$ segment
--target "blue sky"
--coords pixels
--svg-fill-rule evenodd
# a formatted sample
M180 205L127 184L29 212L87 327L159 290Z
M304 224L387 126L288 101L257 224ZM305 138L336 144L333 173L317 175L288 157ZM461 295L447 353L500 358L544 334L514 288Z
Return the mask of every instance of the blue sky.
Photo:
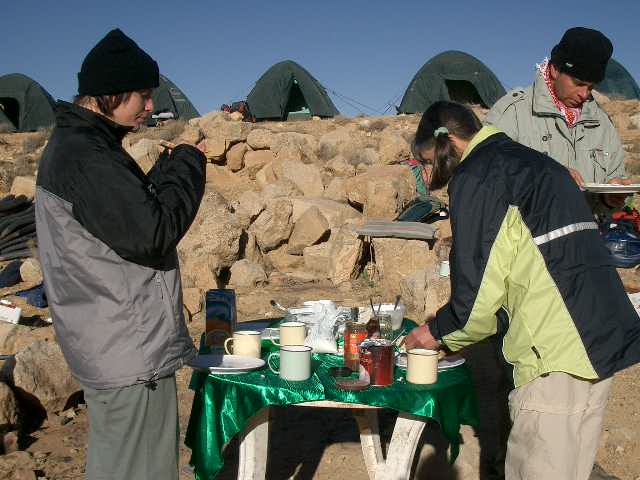
M13 1L7 0L2 13L0 75L19 71L39 81L54 97L67 100L77 92L76 73L89 49L112 28L119 27L156 59L162 72L182 89L202 114L218 108L221 104L245 98L256 80L271 64L290 58L306 68L326 87L369 107L355 108L334 97L337 108L346 115L383 113L391 100L398 104L413 75L432 56L445 50L458 49L474 55L491 68L507 89L532 82L534 64L547 55L566 29L572 26L586 26L603 31L614 43L614 56L640 81L637 23L640 16L640 0L524 1L487 0L425 1L328 0L323 2L297 1L195 1L171 2L163 0L147 1Z

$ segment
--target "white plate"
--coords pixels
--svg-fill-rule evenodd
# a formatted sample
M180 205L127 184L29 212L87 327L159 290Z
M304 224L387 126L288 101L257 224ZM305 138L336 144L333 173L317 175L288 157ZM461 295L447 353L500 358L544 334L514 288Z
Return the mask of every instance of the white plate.
M442 359L438 363L438 370L443 370L451 368L456 367L465 363L465 358L458 355L450 355ZM407 369L407 353L398 353L396 357L395 365L400 368Z
M640 184L625 185L607 184L589 183L585 183L585 190L595 193L611 193L628 194L640 192Z
M266 365L264 360L251 357L235 355L225 355L216 353L208 354L198 355L187 364L197 370L206 370L216 374L233 374L242 373L262 368Z

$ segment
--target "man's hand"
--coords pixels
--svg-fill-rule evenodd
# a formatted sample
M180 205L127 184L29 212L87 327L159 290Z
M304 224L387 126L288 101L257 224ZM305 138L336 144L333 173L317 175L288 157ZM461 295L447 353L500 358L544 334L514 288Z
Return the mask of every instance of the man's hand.
M568 168L570 174L574 180L578 185L580 188L584 188L585 183L583 178L580 173L576 170L574 169Z
M440 345L438 341L432 336L427 324L425 324L412 330L405 339L405 344L407 351L408 351L414 348L420 348L436 350L439 349Z
M609 193L607 194L602 194L604 203L609 206L615 208L619 209L623 207L626 199L630 195L626 194L621 194ZM612 178L607 184L620 185L630 185L631 181L626 178Z

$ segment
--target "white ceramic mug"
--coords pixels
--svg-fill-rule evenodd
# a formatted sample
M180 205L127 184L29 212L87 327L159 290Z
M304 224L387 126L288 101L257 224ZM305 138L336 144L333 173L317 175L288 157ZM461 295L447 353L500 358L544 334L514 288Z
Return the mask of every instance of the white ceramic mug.
M227 354L246 356L256 358L261 358L261 332L248 330L246 331L238 331L234 332L232 337L226 339L224 343L224 349ZM229 349L229 343L233 341L232 350Z
M286 346L281 346L280 351L271 353L267 359L267 364L270 370L278 375L282 379L290 381L303 381L309 379L311 375L311 368L312 348L304 345L290 345ZM280 369L275 369L271 364L271 359L277 356L280 356Z
M407 369L406 378L409 383L418 384L434 384L437 380L437 370L439 355L438 350L418 349L412 349L407 352Z
M306 325L301 322L290 321L281 323L279 329L279 342L272 338L272 342L277 346L300 345L304 345L306 337Z

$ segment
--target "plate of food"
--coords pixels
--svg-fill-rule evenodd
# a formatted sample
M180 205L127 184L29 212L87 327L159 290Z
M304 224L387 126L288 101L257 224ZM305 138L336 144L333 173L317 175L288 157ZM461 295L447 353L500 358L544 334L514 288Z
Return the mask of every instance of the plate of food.
M232 374L245 373L250 371L259 369L265 366L265 361L262 359L237 355L229 355L218 353L206 354L198 355L186 364L195 370L208 371L215 374Z
M594 193L604 193L627 194L631 194L640 192L640 184L632 184L628 185L614 184L590 183L585 183L584 188L587 191Z

